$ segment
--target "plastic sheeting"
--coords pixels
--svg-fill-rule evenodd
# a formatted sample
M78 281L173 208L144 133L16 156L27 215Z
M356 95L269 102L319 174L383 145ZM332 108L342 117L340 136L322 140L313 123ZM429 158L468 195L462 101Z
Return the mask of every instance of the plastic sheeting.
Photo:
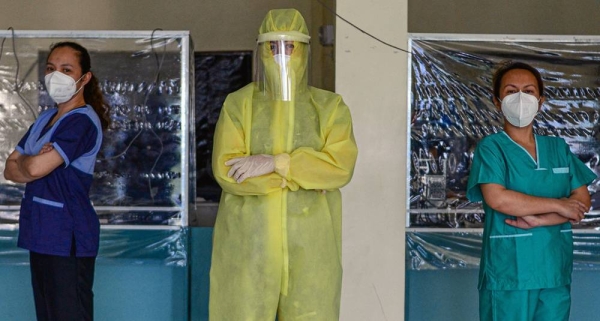
M462 269L478 269L481 250L482 231L459 231L455 232L427 232L411 231L406 233L406 270ZM574 233L573 237L574 247L574 270L600 270L600 234L585 232L583 233Z
M246 52L203 52L195 54L195 109L196 149L197 197L209 202L218 202L221 195L221 188L217 183L212 172L212 161L213 135L223 103L228 94L246 85L252 81L252 51ZM189 218L191 223L193 218Z
M600 37L543 36L457 35L412 34L410 38L410 100L409 129L410 137L408 149L409 164L407 209L406 270L477 269L479 264L483 223L485 219L481 204L469 202L465 196L470 166L475 146L480 139L502 129L502 116L491 101L491 77L500 62L511 59L522 61L537 67L544 78L546 102L534 122L535 133L563 137L570 145L573 152L596 173L600 173ZM581 223L574 226L574 269L579 270L600 270L600 235L597 231L600 227L600 180L596 180L588 187L592 197L592 209Z
M54 104L45 92L44 80L45 60L51 44L63 40L76 41L88 49L92 60L92 71L98 79L104 95L111 107L112 125L105 134L102 148L98 156L90 195L102 225L96 271L97 312L107 320L133 319L126 314L136 310L135 317L148 313L157 319L189 320L190 229L186 227L189 205L195 201L195 182L194 113L190 111L194 101L190 84L194 78L192 43L188 31L17 31L14 38L11 32L2 31L0 43L0 163L4 162L39 113ZM11 280L28 276L29 252L17 247L19 206L25 185L6 181L2 175L0 179L0 274ZM4 320L27 304L24 288L2 292L0 319ZM103 300L111 300L107 308L103 308Z
M109 263L113 262L122 265L132 264L137 265L154 264L177 267L186 267L188 263L188 240L189 228L174 228L166 229L161 229L130 230L120 229L102 229L100 240L100 251L98 257L99 262ZM16 247L18 234L18 230L5 225L0 230L0 266L9 265L29 265L29 252Z
M40 112L55 105L45 91L44 80L45 61L51 44L66 40L78 42L89 50L92 61L92 71L98 79L104 95L111 107L112 126L105 133L102 148L98 155L90 196L103 224L116 225L187 225L187 206L195 201L194 166L188 166L195 161L194 136L194 113L190 112L193 101L191 83L194 78L192 43L187 31L17 31L13 34L9 31L0 32L3 39L0 51L0 162L3 163ZM18 217L18 210L24 185L11 183L0 176L0 223L15 224Z
M466 268L478 268L479 264L479 258L481 251L481 233L467 233L463 232L449 233L439 233L431 232L427 233L415 232L406 232L406 257L407 259L406 270L416 270L455 269Z
M546 101L541 111L534 121L534 129L536 133L563 137L570 145L573 152L596 173L600 173L600 86L600 37L518 36L452 35L438 35L412 34L410 40L411 62L409 87L410 95L410 140L408 149L409 171L407 210L407 227L475 228L481 227L484 217L480 204L471 204L464 195L475 145L483 137L501 130L503 117L493 104L491 98L491 76L501 62L510 59L526 62L538 68L544 79ZM599 226L600 212L596 211L600 204L600 180L596 180L589 187L592 198L592 211L578 228L593 228Z

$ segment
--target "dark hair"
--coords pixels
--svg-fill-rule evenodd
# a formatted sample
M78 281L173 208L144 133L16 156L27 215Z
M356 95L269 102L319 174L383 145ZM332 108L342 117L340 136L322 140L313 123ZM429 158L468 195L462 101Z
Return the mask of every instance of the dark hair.
M98 80L92 72L92 77L88 83L84 88L84 98L85 102L91 105L100 119L102 128L104 130L111 124L110 113L110 105L105 100L100 88ZM77 43L68 41L54 43L50 48L50 55L56 48L69 47L78 53L79 61L82 71L82 75L90 71L91 71L91 61L90 56L86 48Z
M493 98L499 99L500 91L500 87L502 79L507 72L511 70L518 69L527 70L533 74L537 81L540 96L544 96L544 86L541 75L537 69L528 64L522 62L512 61L506 61L496 70L493 76L492 82L493 90Z

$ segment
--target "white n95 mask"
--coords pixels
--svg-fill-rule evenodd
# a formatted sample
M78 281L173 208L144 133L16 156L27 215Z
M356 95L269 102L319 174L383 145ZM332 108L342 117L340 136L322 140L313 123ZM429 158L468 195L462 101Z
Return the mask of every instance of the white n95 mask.
M534 96L520 91L516 93L508 95L501 101L501 109L505 117L509 123L517 127L525 127L531 124L537 113L539 105L539 100Z
M78 92L83 88L83 86L76 91L76 83L80 81L85 74L83 75L76 81L74 79L67 75L58 71L55 71L50 73L45 76L45 83L47 91L51 98L58 104L63 103L69 100Z
M276 54L273 56L275 61L280 67L284 67L288 65L291 58L291 56L283 54Z

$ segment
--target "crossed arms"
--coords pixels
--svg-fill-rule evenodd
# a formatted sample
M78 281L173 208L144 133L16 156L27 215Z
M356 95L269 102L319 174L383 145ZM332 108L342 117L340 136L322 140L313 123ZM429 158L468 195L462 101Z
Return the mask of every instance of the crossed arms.
M572 191L571 195L567 198L556 199L552 198L537 197L506 189L503 185L489 183L487 184L481 184L481 190L486 203L494 210L514 216L517 219L506 219L505 222L512 226L525 229L541 226L557 225L569 221L573 223L577 223L583 219L586 212L590 210L591 202L587 186L583 185Z

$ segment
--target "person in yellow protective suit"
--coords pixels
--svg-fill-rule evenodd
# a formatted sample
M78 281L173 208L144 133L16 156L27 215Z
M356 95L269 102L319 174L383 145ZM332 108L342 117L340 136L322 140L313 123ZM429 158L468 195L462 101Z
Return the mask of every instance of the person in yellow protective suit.
M257 52L259 76L256 81L228 96L225 101L215 130L213 156L213 170L217 181L223 189L214 232L210 287L209 320L214 321L269 321L308 320L334 321L339 319L339 312L342 272L341 261L341 195L339 189L351 180L357 155L349 109L340 96L334 93L308 86L307 73L310 37L303 16L295 9L269 10L259 30Z

